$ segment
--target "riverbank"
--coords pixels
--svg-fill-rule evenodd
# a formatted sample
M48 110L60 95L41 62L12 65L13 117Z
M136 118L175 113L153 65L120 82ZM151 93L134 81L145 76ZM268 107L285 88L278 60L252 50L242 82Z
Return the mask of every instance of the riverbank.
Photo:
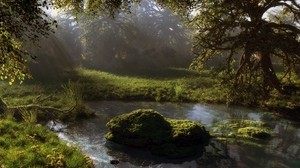
M20 122L16 122L10 119L0 119L0 163L1 167L71 167L85 167L90 168L94 167L93 162L90 158L81 152L81 150L74 146L67 145L67 143L63 141L60 141L56 134L52 132L43 126L29 123Z
M27 81L22 85L17 84L10 86L5 82L0 83L0 96L9 106L31 104L35 102L37 98L47 98L47 100L39 103L44 106L49 106L57 108L64 108L66 104L70 104L65 97L65 90L68 84L76 83L82 94L82 99L86 101L103 100L143 101L170 102L196 102L209 103L226 104L228 100L228 94L229 90L222 86L216 77L212 75L209 71L198 72L185 69L178 69L174 68L162 70L155 70L144 72L143 71L127 73L117 72L113 73L79 68L70 73L66 73L63 77L58 76L58 79L51 79L45 80L35 79ZM271 94L271 98L266 101L259 101L255 106L270 110L280 114L296 116L300 105L300 91L292 91L290 95L281 95L275 92ZM236 104L245 105L250 105L243 102L235 101ZM293 82L300 86L300 81L293 79Z

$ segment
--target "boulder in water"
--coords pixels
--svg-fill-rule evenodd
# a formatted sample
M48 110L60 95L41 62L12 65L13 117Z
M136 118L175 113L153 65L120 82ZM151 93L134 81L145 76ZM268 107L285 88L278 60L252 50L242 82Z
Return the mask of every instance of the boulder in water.
M271 133L267 129L256 127L246 127L242 128L239 128L237 132L240 135L246 137L250 137L260 139L270 139L271 137Z
M205 130L204 126L197 122L186 120L180 120L164 118L161 114L151 109L140 109L128 113L117 116L110 120L107 124L107 126L110 132L106 134L107 140L126 145L143 148L150 149L153 154L166 156L170 158L179 158L188 157L197 154L197 152L203 151L204 146L208 145L210 134Z

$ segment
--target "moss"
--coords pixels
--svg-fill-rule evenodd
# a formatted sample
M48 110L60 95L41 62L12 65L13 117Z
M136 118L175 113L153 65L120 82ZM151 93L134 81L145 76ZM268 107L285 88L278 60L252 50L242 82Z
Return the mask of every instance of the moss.
M110 120L107 124L107 126L110 132L106 134L106 139L118 143L136 147L141 147L150 149L154 154L163 155L172 158L183 157L187 157L192 155L198 151L202 151L193 147L200 146L202 147L207 145L209 140L209 134L201 124L199 123L187 120L183 120L167 119L157 112L151 109L141 109L117 116Z
M122 141L123 144L134 146L144 146L150 143L160 143L167 140L169 137L165 135L170 135L171 129L170 124L164 120L163 116L153 110L149 109L145 109L143 110L136 110L130 113L124 114L117 116L108 122L107 126L111 132L112 135L108 134L106 137L108 140L117 141L123 140Z
M204 126L197 122L186 120L167 119L167 120L170 124L172 128L172 140L173 142L182 146L199 145L199 143L201 143L207 145L209 140L208 132L206 131ZM203 135L207 135L208 136L203 136Z
M224 120L220 122L217 123L211 127L211 134L218 139L223 139L230 142L235 142L252 146L262 147L267 141L265 140L269 140L272 134L270 133L272 132L270 128L269 128L267 124L261 121L250 120L236 119L231 119L227 120Z
M237 134L242 135L240 136L248 137L248 136L253 138L262 139L270 139L271 135L270 131L266 129L257 127L245 127L243 128L239 128L237 132Z

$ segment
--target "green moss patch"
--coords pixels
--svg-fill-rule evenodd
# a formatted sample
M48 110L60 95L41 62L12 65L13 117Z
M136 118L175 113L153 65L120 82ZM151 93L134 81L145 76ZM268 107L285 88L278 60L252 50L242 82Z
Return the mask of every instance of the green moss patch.
M17 123L13 121L9 120L0 120L0 163L1 167L75 167L87 167L94 167L92 160L75 147L69 146L58 138L55 133L52 132L42 126L38 125L34 125L27 123Z
M268 139L272 136L271 135L270 131L264 128L254 127L243 127L245 128L240 128L237 130L237 134L244 137L248 137L262 139Z
M256 146L260 146L264 144L265 142L271 138L272 134L272 132L270 128L264 122L260 121L251 120L235 119L228 119L230 120L225 120L217 123L211 127L211 134L219 139L225 139L230 142L235 142L250 145Z
M203 148L204 146L208 145L209 137L209 133L205 129L200 123L187 120L181 120L169 119L165 118L157 112L151 109L141 109L117 116L110 120L107 124L107 126L110 131L106 136L107 140L122 144L131 146L136 147L146 148L151 150L153 154L161 155L166 156L170 158L179 158L191 156L200 151L199 148Z

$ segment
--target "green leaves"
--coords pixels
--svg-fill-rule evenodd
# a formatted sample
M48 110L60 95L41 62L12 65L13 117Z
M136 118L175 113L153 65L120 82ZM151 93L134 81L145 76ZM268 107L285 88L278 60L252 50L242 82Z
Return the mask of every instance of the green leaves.
M6 31L1 31L0 34L0 79L3 80L8 80L10 85L12 85L18 79L21 83L26 77L30 77L30 76L28 72L28 68L26 65L26 59L22 57L26 55L28 55L24 49L23 50L22 42L16 39L11 37L10 33Z
M5 0L0 2L0 80L8 80L9 84L13 84L18 79L21 83L26 77L30 77L27 65L27 59L34 57L29 54L23 47L23 43L27 41L34 43L42 36L46 36L53 31L53 26L55 22L48 17L42 7L47 7L51 5L45 0L41 1L37 0Z

